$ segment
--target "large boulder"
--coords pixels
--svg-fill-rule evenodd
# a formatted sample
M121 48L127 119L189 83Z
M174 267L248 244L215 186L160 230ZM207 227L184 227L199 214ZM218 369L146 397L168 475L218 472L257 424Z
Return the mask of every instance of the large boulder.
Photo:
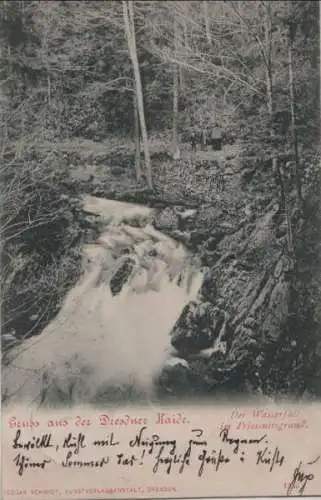
M286 324L288 317L289 301L290 297L289 292L289 283L282 277L275 285L270 294L265 316L262 327L263 334L265 339L276 342L280 336Z
M211 205L201 205L199 208L195 217L195 227L200 231L206 231L218 224L223 217L223 212L218 202L215 206Z
M191 382L191 378L189 365L184 362L180 363L179 362L172 365L165 365L159 377L156 381L155 387L157 392L160 397L169 396L175 397L184 396L190 392Z
M197 213L197 209L183 209L185 210L180 210L176 213L178 213L178 219L179 229L182 231L191 230L194 226L195 228L195 222Z
M192 301L186 305L180 317L173 328L171 335L172 336L171 343L178 351L187 355L213 346L214 342L218 336L222 325L224 321L224 314L218 308L213 306L210 302L202 302Z
M158 213L155 217L154 226L158 229L162 231L162 230L166 232L175 230L179 229L179 217L175 210L174 209L170 207L166 207Z
M111 292L113 296L118 295L121 291L124 285L127 281L131 274L135 265L134 260L130 257L126 257L118 268L114 275L112 277L109 284Z
M200 291L202 297L204 297L206 301L208 301L212 303L215 303L217 296L217 288L210 269L207 269L207 271L205 274Z

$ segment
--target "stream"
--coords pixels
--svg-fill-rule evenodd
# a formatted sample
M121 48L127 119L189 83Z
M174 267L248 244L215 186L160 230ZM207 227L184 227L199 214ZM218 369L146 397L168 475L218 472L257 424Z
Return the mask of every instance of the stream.
M58 315L39 335L26 340L10 352L8 363L3 368L2 379L4 404L25 404L46 406L64 404L95 404L100 401L117 399L115 395L123 394L125 400L129 393L138 394L148 399L153 397L154 384L165 366L184 362L171 347L170 333L186 304L196 298L203 281L203 275L199 263L182 245L153 227L153 209L138 205L97 198L86 194L83 200L84 210L93 216L99 216L104 228L96 242L84 245L84 275L76 286L69 292Z

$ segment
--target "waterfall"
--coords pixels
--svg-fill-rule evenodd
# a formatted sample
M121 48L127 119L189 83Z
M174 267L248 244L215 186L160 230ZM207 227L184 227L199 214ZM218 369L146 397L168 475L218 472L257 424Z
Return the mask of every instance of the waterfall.
M148 397L152 395L154 382L164 366L171 358L170 332L186 304L191 300L195 300L203 279L202 273L183 246L155 229L151 224L152 209L141 206L88 197L84 198L87 212L99 214L106 222L106 229L95 244L86 245L84 251L85 272L83 278L69 293L58 315L39 336L28 339L10 352L8 362L3 368L2 378L3 392L7 404L25 403L29 404L56 405L60 402L93 404L110 388L132 387ZM139 218L141 227L136 227Z

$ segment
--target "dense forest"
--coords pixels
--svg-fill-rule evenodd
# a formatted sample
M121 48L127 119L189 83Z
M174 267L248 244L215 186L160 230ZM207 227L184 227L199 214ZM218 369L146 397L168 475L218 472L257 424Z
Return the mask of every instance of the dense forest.
M319 2L312 1L31 1L1 1L1 123L2 337L3 357L26 339L38 335L58 313L67 294L83 274L82 248L85 243L97 235L97 221L85 214L80 197L85 193L102 198L139 203L156 209L154 226L186 246L206 273L198 298L186 306L171 332L172 345L187 362L163 371L157 383L159 391L176 395L237 391L284 397L317 398L321 397L320 170ZM222 131L223 150L215 153L202 137L216 126ZM218 336L225 342L225 349L203 354Z

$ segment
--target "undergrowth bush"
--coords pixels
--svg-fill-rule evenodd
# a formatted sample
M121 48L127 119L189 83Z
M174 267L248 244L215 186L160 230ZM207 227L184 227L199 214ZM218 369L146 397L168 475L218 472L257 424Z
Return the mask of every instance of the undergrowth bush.
M80 248L82 233L79 216L80 205L78 199L74 197L69 186L69 174L62 156L52 148L49 152L34 149L23 154L11 154L4 163L2 169L3 190L1 194L2 209L1 216L2 244L2 335L3 347L12 341L39 333L57 312L66 293L79 277L81 267Z

